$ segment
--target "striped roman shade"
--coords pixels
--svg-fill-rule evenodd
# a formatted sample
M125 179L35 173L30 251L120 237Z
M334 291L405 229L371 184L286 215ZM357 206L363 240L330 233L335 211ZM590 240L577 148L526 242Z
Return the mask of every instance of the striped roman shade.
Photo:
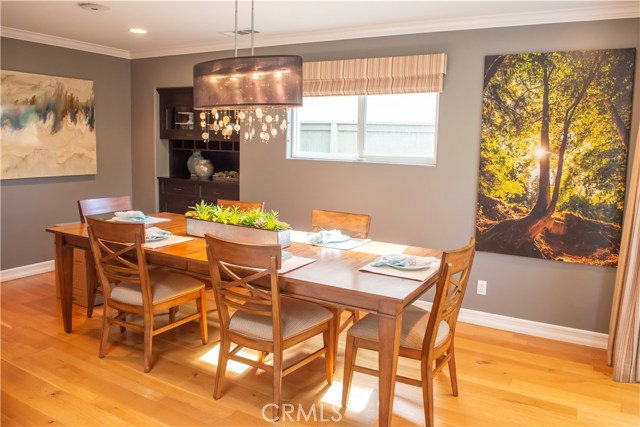
M303 62L303 96L373 95L380 94L442 92L444 76L446 74L447 56L443 53L436 54L374 58L311 62Z

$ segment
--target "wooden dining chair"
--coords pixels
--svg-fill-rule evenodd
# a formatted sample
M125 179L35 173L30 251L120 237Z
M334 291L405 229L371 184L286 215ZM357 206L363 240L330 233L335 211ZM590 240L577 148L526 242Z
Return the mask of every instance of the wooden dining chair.
M117 196L115 197L98 198L78 200L78 206L81 223L86 223L86 216L96 215L120 211L132 210L131 196ZM92 318L96 295L101 293L98 283L93 257L90 251L84 251L86 279L87 299L87 317Z
M311 219L312 230L316 232L326 229L338 229L344 234L354 238L368 238L371 220L371 216L367 214L349 213L316 209L313 209ZM336 317L336 341L339 335L350 323L353 323L360 319L359 311L350 309L346 310L351 314L343 323L341 319L344 310L342 308L330 307Z
M369 233L371 219L370 215L314 209L312 211L311 223L313 231L320 231L324 229L338 229L344 234L354 238L367 238Z
M113 197L98 198L78 200L78 206L81 222L85 223L87 216L96 215L120 211L132 210L131 196L117 196Z
M145 237L145 225L141 224L118 223L89 217L87 219L90 242L100 282L103 290L104 304L103 323L99 354L100 359L104 357L109 335L110 326L114 324L144 333L144 372L150 372L152 362L152 349L153 337L194 320L199 320L201 340L204 346L208 341L205 283L190 276L162 268L148 269L144 247ZM190 301L195 301L197 309L194 313L176 320L173 308ZM156 327L154 317L157 313L169 310L169 324ZM127 321L128 314L134 314L143 318L143 326Z
M207 252L221 328L221 336L219 356L215 379L214 398L219 399L222 395L222 385L228 360L233 360L267 371L273 375L273 419L279 418L282 413L282 403L281 390L283 377L323 355L325 359L327 383L331 384L334 370L333 327L334 317L330 311L317 304L280 295L277 270L281 267L281 246L234 242L218 238L210 234L205 234ZM288 366L283 366L283 351L319 334L323 335L323 347ZM244 347L259 351L259 357L257 361L240 356L238 352ZM272 353L272 364L265 363L264 356L268 353ZM235 309L234 313L230 315L230 309ZM231 349L231 342L236 346Z
M235 200L217 199L217 205L224 208L236 207L240 210L245 211L254 210L258 210L263 211L265 203L263 202L241 201Z
M433 378L448 364L453 396L458 394L454 347L455 330L459 313L469 277L475 252L475 239L472 238L469 244L463 248L443 253L434 300L430 312L413 305L406 308L403 314L399 356L421 361L421 376L419 380L398 375L395 380L422 388L426 426L434 426L433 403ZM356 365L356 357L358 348L378 351L378 315L367 315L348 330L343 382L342 407L347 405L353 375L353 371L378 376L378 371L373 369Z

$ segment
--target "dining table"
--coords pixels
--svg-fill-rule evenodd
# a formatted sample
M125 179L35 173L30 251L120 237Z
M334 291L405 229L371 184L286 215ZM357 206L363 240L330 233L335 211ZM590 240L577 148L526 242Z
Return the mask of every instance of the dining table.
M360 270L380 256L391 253L440 258L442 254L440 250L374 241L368 241L350 251L317 245L292 242L286 250L295 256L315 259L316 261L279 275L281 293L329 306L359 310L376 314L379 319L379 355L378 360L379 382L379 426L388 426L391 422L403 311L438 281L438 268L423 280L417 280ZM60 298L63 326L66 333L72 332L72 300L73 248L90 250L86 223L74 223L49 227L45 230L53 234L55 255L56 284ZM207 279L210 275L204 238L196 237L191 240L171 245L146 250L147 263L172 268ZM186 219L184 215L163 212L150 215L167 220L153 225L179 236L186 236Z

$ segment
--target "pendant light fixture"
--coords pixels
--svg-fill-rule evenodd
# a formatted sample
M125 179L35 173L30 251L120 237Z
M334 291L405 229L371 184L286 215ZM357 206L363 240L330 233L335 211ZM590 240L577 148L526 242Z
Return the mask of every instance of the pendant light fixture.
M235 56L196 64L194 68L194 108L201 111L200 118L204 141L209 139L209 132L220 133L228 140L234 132L244 136L245 141L251 141L256 135L265 143L280 133L285 134L287 129L287 108L302 106L302 57L289 55L254 56L253 40L254 32L254 0L251 1L251 56L238 57L237 39L238 35L238 0L235 0Z

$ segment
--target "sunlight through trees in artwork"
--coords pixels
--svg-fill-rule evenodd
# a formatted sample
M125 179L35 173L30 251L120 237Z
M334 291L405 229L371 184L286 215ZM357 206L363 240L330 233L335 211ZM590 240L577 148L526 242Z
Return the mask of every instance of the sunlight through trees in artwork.
M477 223L479 250L557 260L602 265L616 265L619 250L620 226L622 220L631 116L631 102L635 57L635 49L604 50L536 53L492 56L486 57L481 132L481 151Z

